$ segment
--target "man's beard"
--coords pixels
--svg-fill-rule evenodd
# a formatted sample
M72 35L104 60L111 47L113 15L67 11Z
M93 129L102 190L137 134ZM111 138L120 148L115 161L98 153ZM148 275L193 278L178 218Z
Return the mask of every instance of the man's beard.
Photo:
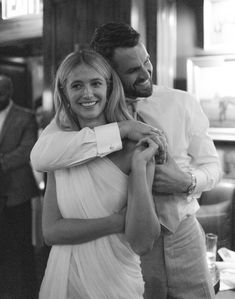
M130 98L145 97L143 98L151 96L153 91L153 85L152 80L150 80L150 84L145 88L142 87L142 88L138 86L138 84L131 86L124 86L124 88L125 96Z

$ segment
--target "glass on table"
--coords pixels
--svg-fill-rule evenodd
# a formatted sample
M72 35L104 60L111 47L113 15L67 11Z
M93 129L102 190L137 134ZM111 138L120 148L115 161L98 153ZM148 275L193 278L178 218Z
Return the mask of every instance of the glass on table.
M220 284L220 276L219 271L215 263L216 262L217 248L218 236L215 234L211 233L207 233L206 236L206 250L208 267L211 275L212 281L214 288L216 294L219 290Z
M206 236L206 247L207 257L208 265L213 264L214 264L216 260L217 248L218 236L215 234L211 233L207 233Z

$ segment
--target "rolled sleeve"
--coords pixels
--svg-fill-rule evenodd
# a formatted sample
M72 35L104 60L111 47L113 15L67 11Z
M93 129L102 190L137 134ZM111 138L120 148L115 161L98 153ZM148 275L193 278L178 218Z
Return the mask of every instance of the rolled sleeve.
M31 152L31 161L33 168L37 171L52 171L58 169L72 167L88 162L88 161L97 157L102 157L110 153L122 149L122 144L119 129L117 123L109 124L94 128L94 130L87 127L79 131L63 131L59 129L54 119L43 132L34 146L33 150Z
M201 194L201 192L210 190L215 187L220 180L222 176L222 170L220 160L216 149L213 141L208 134L209 122L203 111L198 103L195 103L191 119L191 135L188 152L192 159L192 171L196 177L197 183L196 187L194 191L191 195L198 198Z

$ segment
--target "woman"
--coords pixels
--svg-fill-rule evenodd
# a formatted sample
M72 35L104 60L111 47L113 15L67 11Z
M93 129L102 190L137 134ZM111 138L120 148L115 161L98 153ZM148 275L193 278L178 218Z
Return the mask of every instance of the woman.
M105 158L97 158L82 165L56 171L48 174L48 179L44 202L43 215L43 232L46 242L52 246L45 274L40 291L40 299L100 299L143 298L144 286L141 273L139 256L151 248L155 239L160 233L160 226L155 212L151 192L155 166L154 158L158 150L158 145L149 138L145 138L136 144L126 141L122 150L112 154ZM68 55L61 64L56 75L54 96L56 111L56 120L59 127L64 131L79 130L85 127L93 128L106 123L130 119L120 81L116 74L102 56L91 50L84 50Z

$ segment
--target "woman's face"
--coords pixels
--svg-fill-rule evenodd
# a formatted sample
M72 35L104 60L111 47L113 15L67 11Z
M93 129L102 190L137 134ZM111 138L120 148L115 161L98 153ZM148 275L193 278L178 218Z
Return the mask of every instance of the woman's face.
M76 114L80 125L82 128L86 126L93 127L98 125L102 125L106 123L104 113L104 111L107 99L106 100L107 90L107 83L104 77L101 75L91 67L85 64L82 64L75 67L70 73L67 79L66 88L66 93L71 106L72 111Z

